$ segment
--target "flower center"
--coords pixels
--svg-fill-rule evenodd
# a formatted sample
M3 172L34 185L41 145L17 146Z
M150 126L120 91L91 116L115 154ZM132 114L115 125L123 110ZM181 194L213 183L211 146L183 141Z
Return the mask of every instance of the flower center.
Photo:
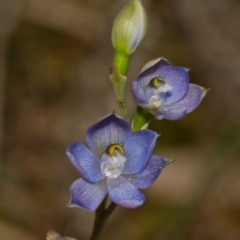
M122 155L124 152L124 150L122 146L118 144L112 144L108 146L106 152L106 157L103 161L101 165L101 168L104 175L109 178L115 178L122 174L123 169L126 161L126 157Z
M154 79L153 77L149 83L150 86L154 88L154 89L151 96L149 98L149 104L153 106L153 108L158 109L164 100L166 96L166 93L172 89L172 87L168 84L166 82L162 77L155 77Z
M112 144L108 146L106 151L109 156L111 157L117 152L121 154L121 156L124 152L124 150L122 146L118 144Z
M150 85L155 88L156 88L156 89L165 85L166 83L164 79L160 77L156 77L154 78L150 81Z
M158 94L153 94L149 99L149 104L155 106L153 107L157 108L161 105L160 98Z

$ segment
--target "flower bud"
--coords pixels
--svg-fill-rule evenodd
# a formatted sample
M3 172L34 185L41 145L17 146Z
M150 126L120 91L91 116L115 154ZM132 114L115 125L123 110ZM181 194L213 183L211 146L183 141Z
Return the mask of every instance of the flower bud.
M51 230L48 231L46 240L76 240L75 238L65 237L61 237L58 233L51 229Z
M115 51L118 53L129 55L133 54L144 38L146 33L147 27L146 13L140 1L141 0L133 0L125 6L120 12L116 18L113 26L112 33L112 41Z

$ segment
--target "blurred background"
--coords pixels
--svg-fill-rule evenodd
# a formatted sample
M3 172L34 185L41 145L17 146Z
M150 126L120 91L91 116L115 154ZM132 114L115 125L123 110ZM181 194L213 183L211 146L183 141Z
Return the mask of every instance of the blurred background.
M1 151L0 174L0 239L9 240L44 240L47 231L52 228L62 235L75 237L79 240L88 239L92 228L94 214L78 208L66 208L70 198L69 187L79 176L68 160L65 154L66 146L75 141L85 141L85 132L88 127L115 109L119 113L108 78L114 53L111 43L111 28L115 17L128 0L0 0L0 141ZM132 117L136 106L131 95L130 84L137 76L142 66L152 59L163 56L175 65L190 68L190 78L192 82L211 89L202 103L195 111L179 121L154 121L149 128L161 133L155 153L177 161L166 167L156 182L149 188L143 191L147 196L145 205L135 210L129 210L118 207L110 218L104 233L103 239L120 240L124 239L141 240L226 240L240 240L240 137L240 11L240 0L142 0L147 12L149 25L146 38L137 52L133 55L128 76L128 107Z

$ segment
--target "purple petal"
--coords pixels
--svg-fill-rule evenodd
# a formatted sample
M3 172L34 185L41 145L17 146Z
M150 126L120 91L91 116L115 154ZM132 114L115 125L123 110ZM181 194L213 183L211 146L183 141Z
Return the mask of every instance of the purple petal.
M77 142L72 144L67 147L67 155L73 165L80 174L81 174L82 178L89 182L94 183L95 183L104 178L100 169L100 162L92 152L83 144L79 142Z
M99 206L105 197L107 193L107 185L105 180L102 180L97 183L93 184L89 183L84 180L80 178L81 179L78 179L72 184L70 188L71 196L71 200L69 204L70 207L80 207L88 210L93 211Z
M112 201L121 206L128 208L136 208L140 206L144 203L145 199L145 197L136 187L123 177L121 176L120 176L116 178L108 178L107 181L107 185L109 193L109 197L110 197Z
M142 130L133 133L128 137L124 146L124 155L126 156L127 160L126 164L125 165L123 173L126 174L136 174L142 172L151 156L155 146L158 137L157 133L150 130Z
M206 94L208 90L200 86L193 84L189 84L189 90L185 97L176 103L168 106L163 106L164 110L164 118L171 120L177 120L183 117L188 113L189 113L195 109L200 103L203 98ZM156 116L158 119L162 118L162 113L159 113L159 116L157 113Z
M86 140L91 150L100 158L101 158L106 149L109 145L114 143L122 145L124 145L126 138L130 135L132 131L130 126L128 122L119 117L114 114L112 114L102 119L98 122L89 128L86 134Z
M189 86L189 80L188 76L187 69L182 67L166 67L161 74L161 77L165 80L166 84L164 86L167 90L165 97L162 103L163 105L166 104L171 104L176 102L183 98L187 93Z
M138 174L134 174L124 175L123 176L128 180L135 186L138 188L146 188L153 184L161 172L164 167L167 163L162 156L152 156L142 173Z
M143 90L140 85L137 81L133 81L132 84L132 92L135 100L138 104L141 103L139 104L144 103L142 104L148 103L148 99L147 99Z
M186 107L179 107L175 105L173 105L173 108L169 109L164 108L165 110L164 114L164 118L170 120L178 120L184 117L185 115L186 117L187 111ZM162 120L162 113L156 116L156 118L160 120L161 118Z
M185 97L179 101L175 104L173 105L180 107L184 107L187 109L187 113L189 113L195 109L200 103L206 94L208 90L198 85L194 84L189 84L189 89Z
M167 67L171 66L171 63L166 60L167 59L162 58L158 58L158 59L153 60L146 64L141 71L140 75L138 76L137 81L139 82L140 86L144 88L148 85L152 78L157 77L159 77L164 69Z

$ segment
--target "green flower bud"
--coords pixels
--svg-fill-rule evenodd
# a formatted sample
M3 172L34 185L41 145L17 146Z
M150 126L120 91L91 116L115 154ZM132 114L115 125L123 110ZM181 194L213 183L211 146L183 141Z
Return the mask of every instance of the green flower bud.
M117 54L129 55L133 54L144 38L146 34L147 26L146 14L144 9L140 1L141 0L133 0L127 4L120 12L116 18L113 26L112 35L112 42L115 50Z

